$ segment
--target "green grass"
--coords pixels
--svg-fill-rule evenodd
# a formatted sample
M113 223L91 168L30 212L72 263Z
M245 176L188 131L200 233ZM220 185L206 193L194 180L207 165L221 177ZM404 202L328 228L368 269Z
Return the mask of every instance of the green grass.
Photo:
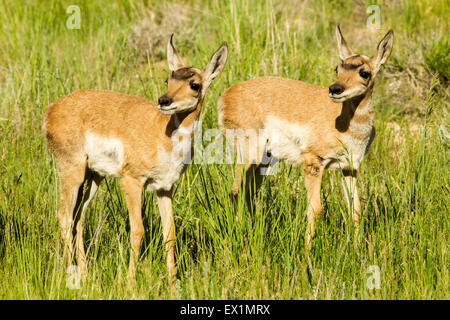
M427 67L433 72L437 73L441 79L444 83L450 81L450 44L447 36L446 39L442 38L432 44L431 48L425 53L424 57Z
M184 1L189 10L183 28L169 30L172 19L163 19L168 10L178 8L169 2L93 1L5 1L0 4L0 291L0 299L188 299L448 299L449 192L448 35L450 10L447 1L369 1L381 5L382 30L367 31L365 7L358 1ZM58 181L53 161L41 132L44 110L56 99L78 89L108 89L138 95L155 100L164 92L168 69L165 62L150 54L139 60L140 49L127 41L135 25L140 23L149 9L154 11L163 33L175 32L175 44L192 66L204 67L212 53L224 41L228 42L230 50L227 66L208 91L202 114L204 130L218 127L216 102L221 93L232 84L257 76L278 75L326 86L332 83L338 59L333 27L339 22L348 42L358 52L368 55L375 53L376 44L390 27L395 30L394 50L384 70L379 74L374 94L377 136L362 166L359 184L363 207L361 236L356 240L350 218L347 214L340 184L340 172L326 173L321 191L325 213L318 224L308 267L308 258L303 250L307 203L301 168L282 165L278 175L265 180L256 212L251 217L242 202L236 216L229 198L234 169L227 165L192 164L176 185L174 207L177 236L176 253L179 280L174 294L168 290L163 252L160 220L154 195L145 193L142 210L146 232L135 287L129 284L126 275L129 256L129 231L127 211L117 180L105 181L88 211L85 227L85 239L90 269L87 281L77 291L66 287L66 267L62 261L56 212L58 205ZM66 29L66 7L76 3L81 9L81 30ZM380 289L367 289L368 267L374 265L380 267ZM152 42L157 35L141 34Z

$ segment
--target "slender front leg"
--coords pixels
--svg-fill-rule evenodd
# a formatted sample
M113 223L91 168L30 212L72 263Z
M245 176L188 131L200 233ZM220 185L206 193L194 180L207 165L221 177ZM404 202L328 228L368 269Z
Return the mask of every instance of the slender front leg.
M321 215L322 209L320 196L321 182L324 168L319 161L313 161L309 162L305 162L304 173L305 171L305 185L307 193L308 201L307 217L308 221L305 238L305 247L308 251L311 247L311 239L313 238L315 230L315 221L317 217Z
M144 232L144 228L142 220L141 207L141 198L142 184L139 180L126 176L121 179L120 183L125 195L127 205L129 213L130 225L130 235L131 247L129 269L128 271L130 279L134 279L136 264L138 261L141 243Z
M169 280L169 284L172 284L176 278L176 270L174 256L174 249L173 247L175 243L174 226L173 214L172 209L172 189L169 191L161 190L157 190L158 205L161 217L162 225L163 237L164 245L167 256L166 260Z
M344 178L342 181L345 197L349 213L352 215L352 220L357 231L359 229L360 215L360 202L358 194L357 185L357 170L343 170Z

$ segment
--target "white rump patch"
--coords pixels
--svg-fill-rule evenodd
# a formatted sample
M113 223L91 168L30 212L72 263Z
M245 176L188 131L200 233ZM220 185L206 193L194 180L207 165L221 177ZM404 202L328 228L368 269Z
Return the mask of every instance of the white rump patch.
M102 137L89 132L87 132L85 136L85 141L84 150L88 157L88 167L92 170L103 176L113 176L118 177L118 171L122 168L124 157L123 143L119 139Z

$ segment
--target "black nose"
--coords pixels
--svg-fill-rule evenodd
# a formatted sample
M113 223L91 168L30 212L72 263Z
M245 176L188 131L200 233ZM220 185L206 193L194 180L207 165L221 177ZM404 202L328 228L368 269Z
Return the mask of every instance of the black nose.
M344 87L341 85L336 83L332 85L329 88L329 93L332 94L339 94L343 92L344 91Z
M159 98L158 101L159 105L162 106L167 106L171 104L172 104L173 100L168 96L166 95L168 94L165 94Z

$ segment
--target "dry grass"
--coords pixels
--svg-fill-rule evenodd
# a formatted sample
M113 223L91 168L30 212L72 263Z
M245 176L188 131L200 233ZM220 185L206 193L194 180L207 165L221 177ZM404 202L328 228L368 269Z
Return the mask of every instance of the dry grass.
M143 16L140 22L133 27L128 39L128 44L135 49L139 62L142 63L148 62L149 60L158 61L165 59L165 52L167 41L171 34L176 32L177 39L183 39L187 40L191 38L198 23L198 20L192 18L193 8L188 4L183 4L163 2L162 5L149 8L142 7Z

